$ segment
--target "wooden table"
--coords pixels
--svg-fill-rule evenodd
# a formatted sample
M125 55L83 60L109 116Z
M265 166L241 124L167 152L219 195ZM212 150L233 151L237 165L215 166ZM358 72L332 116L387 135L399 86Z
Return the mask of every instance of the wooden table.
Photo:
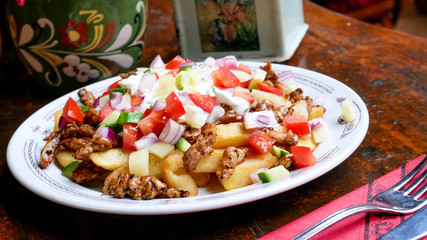
M129 237L173 239L252 239L260 237L349 192L385 174L425 152L427 148L426 124L427 56L427 40L395 32L391 30L369 25L329 11L309 2L304 2L305 18L310 27L304 39L292 59L283 63L316 71L330 76L341 81L356 91L362 98L369 109L370 125L366 138L356 151L344 162L326 174L300 187L272 197L243 205L212 211L187 214L162 216L122 216L88 212L59 205L33 194L16 181L8 169L6 161L6 150L9 139L20 124L33 113L56 97L44 94L29 78L22 66L15 64L2 54L0 69L0 104L1 108L0 129L0 182L3 190L0 196L0 239L104 239ZM166 61L178 53L176 37L173 33L174 27L170 3L151 0L149 4L149 23L146 33L143 66L147 64L159 52Z

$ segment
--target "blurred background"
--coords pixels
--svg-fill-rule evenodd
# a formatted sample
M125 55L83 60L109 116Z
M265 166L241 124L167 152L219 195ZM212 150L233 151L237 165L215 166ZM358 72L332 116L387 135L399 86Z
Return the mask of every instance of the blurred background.
M427 0L312 0L312 1L332 10L360 20L410 34L422 37L427 38Z

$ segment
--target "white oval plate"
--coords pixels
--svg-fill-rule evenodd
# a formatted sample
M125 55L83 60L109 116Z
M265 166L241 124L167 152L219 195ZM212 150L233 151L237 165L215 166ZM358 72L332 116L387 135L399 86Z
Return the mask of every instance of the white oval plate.
M319 146L313 153L319 162L313 166L293 171L291 177L266 184L256 184L230 191L222 191L220 186L213 184L209 187L201 188L197 197L170 199L158 199L137 201L130 199L120 199L109 196L101 196L102 182L96 182L82 186L61 175L61 171L58 165L53 164L44 170L39 167L40 153L45 143L42 139L53 131L54 119L54 113L62 108L68 98L78 99L76 90L55 100L39 110L31 116L19 127L10 140L7 151L8 166L16 179L28 189L45 198L58 203L75 208L98 212L135 215L146 215L175 214L210 210L228 207L261 199L284 192L308 182L322 175L337 166L353 153L360 144L366 135L369 123L369 117L367 109L361 98L350 88L338 81L325 75L308 70L284 65L271 64L276 72L291 70L297 78L298 86L304 90L304 94L314 98L323 94L327 97L324 105L327 110L325 114L325 119L329 125L333 137ZM337 123L341 113L340 103L345 97L350 99L356 104L357 119L345 125ZM87 90L93 91L96 96L105 91L110 84L119 79L119 77L115 77L87 86ZM255 69L266 64L258 62L242 62Z

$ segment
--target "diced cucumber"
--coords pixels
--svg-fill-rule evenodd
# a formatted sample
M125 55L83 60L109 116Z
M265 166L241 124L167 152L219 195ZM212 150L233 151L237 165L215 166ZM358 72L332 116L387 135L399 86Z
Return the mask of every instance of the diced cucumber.
M121 112L119 118L118 117L117 122L118 124L133 123L138 123L141 119L143 115L143 113L139 112Z
M278 166L263 172L258 173L258 177L259 177L262 183L266 183L270 182L287 177L288 177L290 173L289 172L286 168L281 165Z
M114 92L119 92L123 94L123 96L126 92L126 88L116 88L112 89L109 89L108 91L109 93Z
M111 128L115 133L117 133L121 131L123 127L122 125L117 123L117 121L120 116L120 112L119 112L116 110L115 110L102 121L99 126L103 126Z
M78 160L76 161L74 161L67 165L62 171L62 175L66 177L71 178L72 176L73 171L84 161Z
M188 149L189 147L190 149L191 144L186 140L184 138L180 138L178 142L177 143L176 148L183 152L184 154Z
M185 68L180 69L176 77L176 87L180 90L185 90L194 89L199 83L198 77L197 76L194 72L193 68L190 66L183 67Z
M261 69L257 69L257 70L254 75L254 76L251 81L248 88L251 92L252 89L257 89L257 83L262 83L264 81L267 74L267 72Z
M274 145L273 144L273 149L277 158L279 159L288 154L290 153L284 149L278 147Z
M174 146L168 143L164 142L158 142L154 144L153 144L148 147L149 148L149 152L154 154L160 158L163 159L169 155L173 150L174 152Z

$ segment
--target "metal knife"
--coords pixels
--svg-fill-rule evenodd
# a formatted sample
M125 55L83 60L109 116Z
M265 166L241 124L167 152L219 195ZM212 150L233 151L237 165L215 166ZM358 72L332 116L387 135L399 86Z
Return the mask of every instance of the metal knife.
M415 240L427 236L427 207L423 207L422 209L417 212L405 221L396 227L377 240Z

